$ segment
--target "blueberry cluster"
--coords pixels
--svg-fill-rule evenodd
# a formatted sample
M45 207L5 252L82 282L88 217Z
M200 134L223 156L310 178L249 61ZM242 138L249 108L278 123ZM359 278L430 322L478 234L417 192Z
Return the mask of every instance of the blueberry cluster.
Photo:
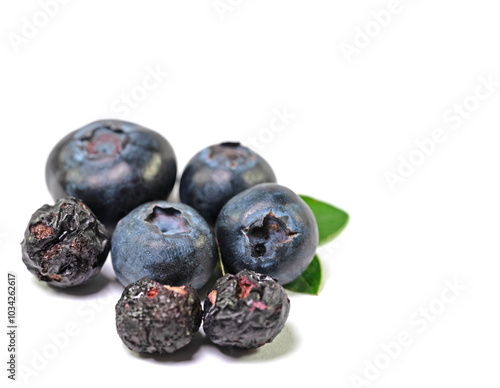
M228 142L212 145L198 152L186 165L179 182L180 202L168 201L177 177L176 156L170 143L159 133L136 124L119 120L99 120L72 132L59 141L50 153L46 166L46 180L49 191L56 202L55 206L45 205L34 213L26 229L22 247L22 258L27 267L40 280L59 287L68 287L85 283L96 276L111 249L112 265L118 280L126 288L116 307L116 321L118 333L128 347L137 352L172 352L188 343L201 324L201 308L196 294L209 280L220 261L229 274L219 279L205 301L204 331L215 344L249 348L256 348L273 339L281 330L288 316L289 301L282 286L296 279L312 261L318 244L318 228L313 214L304 201L290 189L279 184L269 163L253 151L237 142Z

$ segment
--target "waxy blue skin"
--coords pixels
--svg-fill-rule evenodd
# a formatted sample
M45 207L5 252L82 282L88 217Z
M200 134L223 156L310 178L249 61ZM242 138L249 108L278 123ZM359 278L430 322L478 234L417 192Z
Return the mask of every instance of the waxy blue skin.
M210 225L214 225L218 214L225 203L231 198L237 194L257 184L268 182L276 182L276 176L267 161L250 149L238 143L227 142L208 147L197 153L188 163L182 175L180 183L180 197L181 201L195 208L207 221Z
M263 183L250 188L230 199L222 209L218 217L216 225L216 234L224 267L227 273L235 273L247 269L273 277L281 284L287 284L295 279L304 272L314 257L319 239L317 223L312 212L306 203L290 189L274 183Z
M52 197L56 199L67 196L72 196L82 199L92 210L98 219L111 231L119 220L140 204L154 200L166 200L174 185L177 172L176 159L173 149L166 139L156 132L133 123L119 120L100 120L89 124L69 134L59 141L50 154L46 166L46 182Z
M176 286L189 285L196 289L202 288L211 276L218 260L218 252L215 239L206 221L192 208L185 204L162 201L153 201L142 205L135 209L122 219L118 223L112 237L112 262L115 273L119 281L125 286L146 276L155 281L165 285Z

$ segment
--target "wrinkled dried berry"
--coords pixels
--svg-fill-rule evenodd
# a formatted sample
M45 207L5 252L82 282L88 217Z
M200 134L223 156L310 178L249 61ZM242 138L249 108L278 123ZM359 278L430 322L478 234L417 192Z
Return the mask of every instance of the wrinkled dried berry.
M156 282L146 277L144 277L126 287L115 308L116 316L116 326L118 334L127 347L133 351L141 353L171 353L187 345L191 340L200 327L202 316L201 302L196 291L190 286L173 287Z
M88 281L98 274L105 261L110 249L110 239L106 229L87 206L79 199L69 197L60 199L52 206L47 204L43 206L34 213L25 231L24 239L21 244L22 248L22 259L28 269L42 281L48 282L54 286L63 288L78 285Z
M204 331L211 341L218 345L225 346L231 346L248 349L254 349L272 341L282 330L288 317L290 306L290 302L283 287L271 277L247 270L243 270L235 275L229 274L217 280L212 290L208 293L204 303L205 316L203 326Z

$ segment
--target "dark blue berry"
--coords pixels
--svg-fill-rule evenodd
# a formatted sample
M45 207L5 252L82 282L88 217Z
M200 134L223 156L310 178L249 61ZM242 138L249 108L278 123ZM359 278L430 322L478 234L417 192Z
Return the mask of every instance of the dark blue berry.
M139 206L118 222L112 238L112 262L118 280L125 286L145 276L163 284L174 286L190 285L196 289L201 288L209 279L219 258L215 239L206 222L194 209L185 204L162 201L154 201Z
M276 279L282 284L286 284L297 278L307 267L314 257L318 243L318 230L316 221L312 212L305 202L296 194L288 188L277 184L268 183L258 185L246 190L232 198L222 209L218 217L216 227L216 234L224 266L228 272L235 273L244 269L248 269L271 276Z
M193 207L206 219L209 224L213 225L222 206L231 198L242 191L260 183L269 182L276 182L276 177L271 167L263 158L253 151L239 143L227 142L208 147L197 153L188 163L182 175L180 183L180 197L181 201Z
M117 120L101 120L89 124L67 135L53 148L46 165L46 179L49 190L54 199L66 196L72 196L80 198L87 204L101 221L111 230L122 217L139 205L148 201L159 199L165 200L173 188L176 177L176 160L173 149L166 139L158 133L133 123Z

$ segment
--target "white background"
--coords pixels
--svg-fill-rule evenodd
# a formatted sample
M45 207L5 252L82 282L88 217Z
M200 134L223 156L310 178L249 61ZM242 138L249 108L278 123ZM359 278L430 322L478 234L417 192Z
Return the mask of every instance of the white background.
M1 3L0 98L2 146L0 165L2 181L0 222L3 310L7 310L7 270L16 272L18 280L18 384L86 387L104 380L115 386L213 386L246 385L260 380L268 386L393 387L498 386L499 345L499 279L500 188L499 181L500 9L493 0L316 1L220 1L218 10L211 1L74 1L44 10L38 0ZM58 291L39 283L22 264L19 244L32 212L51 200L44 182L44 163L53 145L68 132L94 120L107 117L124 118L161 132L175 148L180 172L194 153L210 144L230 140L251 141L252 136L258 139L254 146L271 163L281 184L341 207L351 214L351 222L340 238L320 251L325 279L319 297L290 293L291 313L285 329L275 341L255 352L231 354L210 345L200 332L190 347L171 357L139 357L128 351L114 332L114 305L121 292L108 261L97 281L86 291ZM284 109L291 116L280 132L269 131L269 122ZM162 75L143 94L142 80L153 68ZM127 110L122 96L132 93L134 107ZM388 171L399 179L393 188L387 182ZM5 337L0 360L7 359ZM417 143L427 145L427 156L419 150ZM449 290L448 283L459 283L460 289ZM441 143L428 143L434 134ZM402 337L405 346L393 344ZM368 385L352 381L365 378ZM480 83L490 82L490 91Z

